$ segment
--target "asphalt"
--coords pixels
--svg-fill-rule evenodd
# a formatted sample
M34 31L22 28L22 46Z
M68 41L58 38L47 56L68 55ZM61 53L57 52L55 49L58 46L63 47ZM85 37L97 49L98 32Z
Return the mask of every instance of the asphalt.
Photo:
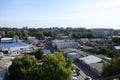
M94 80L100 80L101 77L94 72L88 68L86 68L88 67L83 65L83 64L76 62L73 63L82 71L80 71L80 75L79 78L78 76L79 80L83 80L88 76L89 76Z

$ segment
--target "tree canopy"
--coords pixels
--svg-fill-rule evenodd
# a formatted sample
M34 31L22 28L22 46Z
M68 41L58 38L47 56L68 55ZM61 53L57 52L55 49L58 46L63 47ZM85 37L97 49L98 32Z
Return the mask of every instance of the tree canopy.
M37 64L37 62L35 58L35 57L28 56L20 57L16 57L13 61L12 59L12 64L9 68L9 77L10 79L8 80L71 80L72 68L73 70L72 63L72 59L68 59L64 58L63 54L59 52L55 52L52 54L47 54L47 55L43 57L42 62L42 64Z
M44 80L51 80L49 79L54 80L70 80L71 78L71 71L73 67L72 66L72 60L70 59L65 59L62 54L63 53L57 52L55 52L54 55L49 55L51 54L46 55L43 60L44 61L43 65L45 73L44 74L45 78L44 76Z
M120 57L116 59L113 59L105 63L104 63L102 75L103 77L107 77L115 75L120 74Z
M33 53L35 57L35 58L39 60L40 59L42 59L44 53L43 53L41 49L34 51Z
M10 80L31 80L31 77L29 76L33 76L31 74L35 67L37 67L36 62L36 61L33 57L27 56L23 56L25 57L16 57L13 61L12 59L12 64L9 68L10 78Z

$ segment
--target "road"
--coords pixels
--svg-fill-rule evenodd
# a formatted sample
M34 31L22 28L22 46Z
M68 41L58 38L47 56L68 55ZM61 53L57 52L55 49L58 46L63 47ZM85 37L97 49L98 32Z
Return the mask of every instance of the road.
M78 76L79 80L84 80L85 78L85 77L89 76L94 80L99 80L100 76L98 75L94 72L89 69L85 66L80 63L76 62L73 63L82 71L80 71L80 75L79 78Z

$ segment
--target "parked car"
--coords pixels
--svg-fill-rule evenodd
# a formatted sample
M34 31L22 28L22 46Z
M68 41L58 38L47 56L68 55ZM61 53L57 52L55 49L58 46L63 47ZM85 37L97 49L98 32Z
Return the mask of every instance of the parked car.
M4 54L1 52L0 53L0 60L2 58Z
M89 76L88 76L84 79L87 80L91 80L93 79Z
M74 73L73 71L72 76L77 77L78 76L76 72Z
M72 75L72 80L78 80L78 78L73 76Z

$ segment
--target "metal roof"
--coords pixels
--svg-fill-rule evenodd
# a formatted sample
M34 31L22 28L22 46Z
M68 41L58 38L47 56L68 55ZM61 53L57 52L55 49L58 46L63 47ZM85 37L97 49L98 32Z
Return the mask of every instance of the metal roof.
M14 38L1 38L1 40L12 40Z
M23 42L19 42L17 43L0 43L0 47L8 48L15 47L27 46L29 44L27 44Z
M91 55L86 57L80 58L78 58L88 64L90 64L100 62L103 60L95 56Z

